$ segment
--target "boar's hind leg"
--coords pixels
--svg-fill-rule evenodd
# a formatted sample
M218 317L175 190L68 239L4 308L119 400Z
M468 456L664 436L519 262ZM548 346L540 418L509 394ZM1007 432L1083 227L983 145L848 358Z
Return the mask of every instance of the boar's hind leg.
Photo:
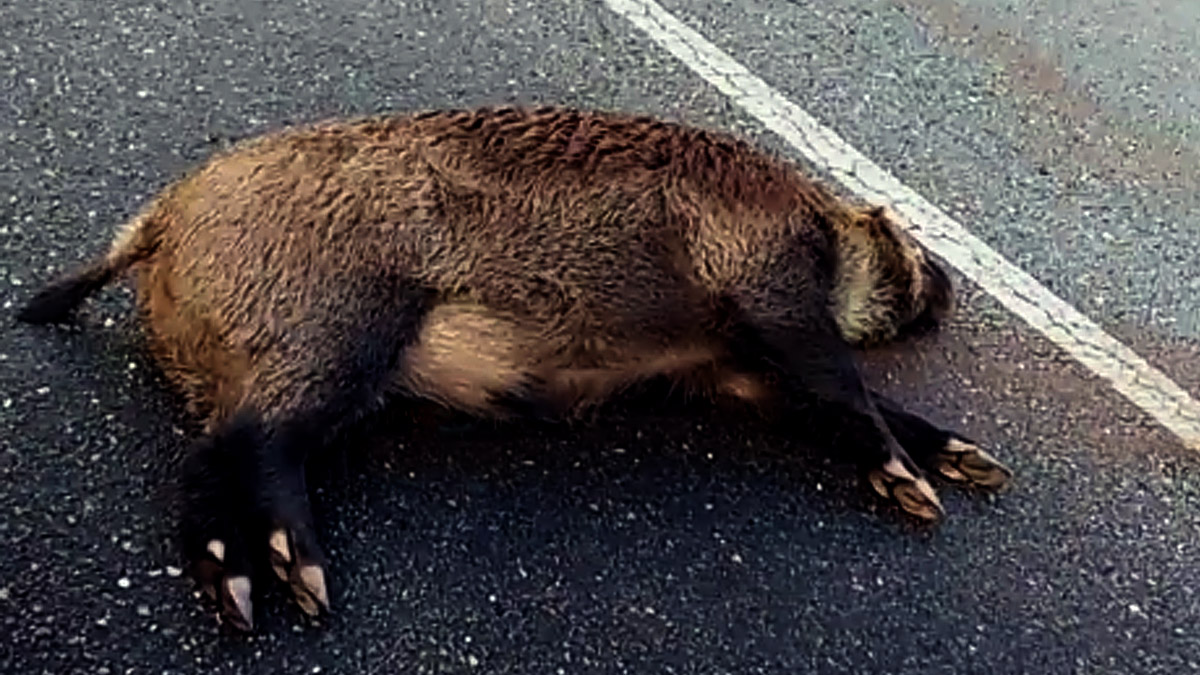
M877 392L873 392L873 397L886 423L901 444L918 464L951 482L992 490L1003 488L1012 476L1011 470L972 441L954 432L940 428L920 417L904 410L900 405Z
M298 606L312 616L329 608L325 560L316 538L303 468L308 454L325 446L337 431L377 405L391 383L402 351L414 342L429 298L422 290L402 284L371 283L349 289L343 279L328 301L339 306L304 306L304 317L287 332L274 336L266 354L256 361L255 376L239 411L196 448L184 465L183 545L197 580L219 601L221 616L236 628L249 631L252 626L251 573L269 566L289 587Z
M252 510L249 472L253 469L252 454L261 443L262 435L257 419L248 413L238 413L198 442L184 461L182 468L183 478L182 530L184 553L191 565L191 573L210 597L220 604L220 614L236 628L249 631L252 626L251 578L252 566L242 528L246 517Z
M305 483L303 458L320 443L321 432L304 423L264 423L261 417L246 407L196 446L183 465L183 545L193 575L210 597L218 602L220 618L239 630L250 631L253 627L252 579L267 561L283 581L289 584L302 611L312 616L329 607L323 555L316 541Z
M864 383L849 346L842 339L821 290L828 284L818 277L818 266L800 250L778 259L775 267L764 271L741 288L734 289L731 299L738 314L731 349L743 367L774 370L779 376L783 396L793 404L816 402L822 424L831 428L820 430L819 437L831 432L837 446L845 451L867 474L873 487L884 497L895 501L906 511L925 520L936 520L944 513L935 492L886 425ZM813 436L812 430L796 429L797 433Z

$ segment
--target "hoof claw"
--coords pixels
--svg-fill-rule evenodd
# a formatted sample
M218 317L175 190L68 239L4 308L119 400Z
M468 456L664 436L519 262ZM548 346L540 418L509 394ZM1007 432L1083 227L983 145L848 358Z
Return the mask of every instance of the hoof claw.
M308 616L315 617L329 610L329 598L324 569L318 561L320 555L311 544L306 547L298 545L297 537L284 526L272 531L268 540L270 564L277 577L289 586L293 597L300 609Z
M986 452L970 442L958 439L951 439L935 457L935 467L938 473L949 481L966 484L989 490L998 490L1008 483L1013 474L1009 468Z
M896 502L907 512L927 521L935 521L943 517L945 512L932 486L923 478L917 476L907 469L899 459L892 458L883 467L872 472L869 477L871 484L879 495Z
M269 537L269 553L271 566L277 577L282 581L288 581L288 568L291 564L293 559L287 532L283 529L275 529Z
M290 582L296 602L304 613L312 617L318 616L323 612L329 611L329 601L324 572L320 565L304 565L298 567L294 573Z
M219 539L211 539L206 546L206 550L218 563L223 563L225 559L225 543Z
M227 577L222 584L222 608L220 616L232 626L238 630L245 632L253 632L253 606L251 596L251 582L248 576Z

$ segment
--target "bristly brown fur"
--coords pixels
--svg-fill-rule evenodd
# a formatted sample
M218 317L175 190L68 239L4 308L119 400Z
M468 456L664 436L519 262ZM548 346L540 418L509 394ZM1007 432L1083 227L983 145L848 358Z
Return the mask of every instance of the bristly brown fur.
M320 124L254 139L221 154L172 186L113 245L111 267L138 264L140 299L156 354L197 410L217 422L245 401L249 378L258 390L271 385L260 361L315 305L315 293L337 293L337 277L353 269L402 274L437 292L445 308L434 313L395 381L404 388L471 411L500 413L486 399L531 384L565 411L594 402L637 379L664 373L681 375L722 358L710 334L723 321L718 304L730 287L767 268L785 242L803 236L832 285L828 292L843 335L852 342L886 341L919 312L919 250L878 212L852 208L786 164L726 135L649 118L551 108L496 108ZM354 297L335 307L353 316Z
M108 255L45 289L21 313L28 321L60 321L84 298L131 267L138 270L138 299L154 354L209 430L185 464L184 548L202 585L212 591L233 625L250 628L250 546L271 544L271 563L306 613L328 608L328 596L305 491L303 458L332 434L397 390L482 415L506 415L529 409L575 415L639 380L661 375L755 402L780 392L788 405L809 394L830 407L832 424L882 492L924 519L940 513L937 497L891 431L894 427L928 463L992 486L1004 482L998 464L966 442L944 453L948 434L867 391L848 351L851 344L871 345L941 320L953 305L950 282L883 209L848 205L792 166L725 134L643 117L550 107L449 111L323 123L262 136L221 153L165 189L114 241ZM252 524L240 510L256 509Z

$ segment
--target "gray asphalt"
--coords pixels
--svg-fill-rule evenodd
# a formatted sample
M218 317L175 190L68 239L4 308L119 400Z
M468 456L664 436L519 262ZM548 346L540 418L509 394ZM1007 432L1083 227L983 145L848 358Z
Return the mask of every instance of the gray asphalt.
M25 673L435 673L1184 673L1200 671L1200 459L961 278L964 298L959 318L940 336L863 357L871 379L922 414L983 440L1018 473L1012 491L993 499L943 491L949 519L935 530L916 530L857 483L848 468L735 412L697 403L660 404L654 391L615 406L597 423L576 428L492 428L402 410L318 471L315 507L330 560L335 614L313 627L275 595L260 602L259 632L249 639L221 634L178 571L168 484L191 427L143 352L126 289L114 289L89 304L75 329L34 329L6 320L0 338L0 634L0 672ZM1197 15L1185 0L1129 6L1093 0L1067 14L1066 4L846 0L833 9L818 1L663 4L1192 390L1200 393L1196 266L1188 264L1197 242ZM783 153L788 149L599 3L414 2L150 3L0 2L0 299L8 314L44 278L101 249L116 226L169 179L232 137L326 116L502 101L555 102L643 111L737 131Z

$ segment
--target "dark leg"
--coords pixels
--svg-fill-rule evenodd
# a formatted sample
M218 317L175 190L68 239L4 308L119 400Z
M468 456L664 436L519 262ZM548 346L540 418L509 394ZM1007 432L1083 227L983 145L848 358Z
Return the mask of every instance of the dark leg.
M265 446L261 455L261 485L257 493L266 531L270 566L278 578L289 585L294 598L302 611L311 616L316 616L330 608L325 576L325 557L317 542L306 483L304 461L311 452L319 449L319 443L311 439L322 437L324 430L307 428L307 424L285 424L275 429L275 438Z
M220 606L220 616L238 630L250 631L254 625L251 592L256 573L268 562L279 578L290 585L297 603L305 613L314 616L329 607L324 568L325 560L316 540L305 482L304 461L310 451L317 448L325 430L300 423L267 424L246 409L199 444L184 464L184 507L182 528L185 554L200 585Z
M252 502L248 498L256 481L248 472L249 467L244 460L252 456L261 441L257 419L253 415L241 414L229 420L196 444L182 465L182 539L184 554L190 565L190 572L207 594L220 605L220 613L237 629L249 631L252 627L251 580L253 569L245 539L245 518L252 508Z
M897 439L918 464L952 482L992 490L1002 488L1012 476L1011 470L964 436L938 427L920 417L906 411L897 403L876 392L871 393L885 421Z
M243 403L242 410L201 444L184 465L185 508L183 527L185 550L198 581L219 601L221 615L238 629L252 629L251 579L255 570L268 566L289 586L299 607L310 616L329 609L324 555L318 545L307 490L304 465L310 453L323 447L338 431L376 405L394 376L401 351L415 341L429 298L419 289L373 285L352 295L351 307L308 308L309 323L274 337L269 350L256 364L254 384Z
M904 510L924 519L936 519L943 513L937 495L885 423L864 384L849 346L843 341L825 303L825 280L820 278L817 264L799 249L789 258L782 258L735 291L731 300L737 309L738 329L732 337L734 355L748 367L773 369L780 375L783 395L795 402L817 399L824 424L831 425L836 445L846 450L867 473L872 485L881 495L896 501Z

